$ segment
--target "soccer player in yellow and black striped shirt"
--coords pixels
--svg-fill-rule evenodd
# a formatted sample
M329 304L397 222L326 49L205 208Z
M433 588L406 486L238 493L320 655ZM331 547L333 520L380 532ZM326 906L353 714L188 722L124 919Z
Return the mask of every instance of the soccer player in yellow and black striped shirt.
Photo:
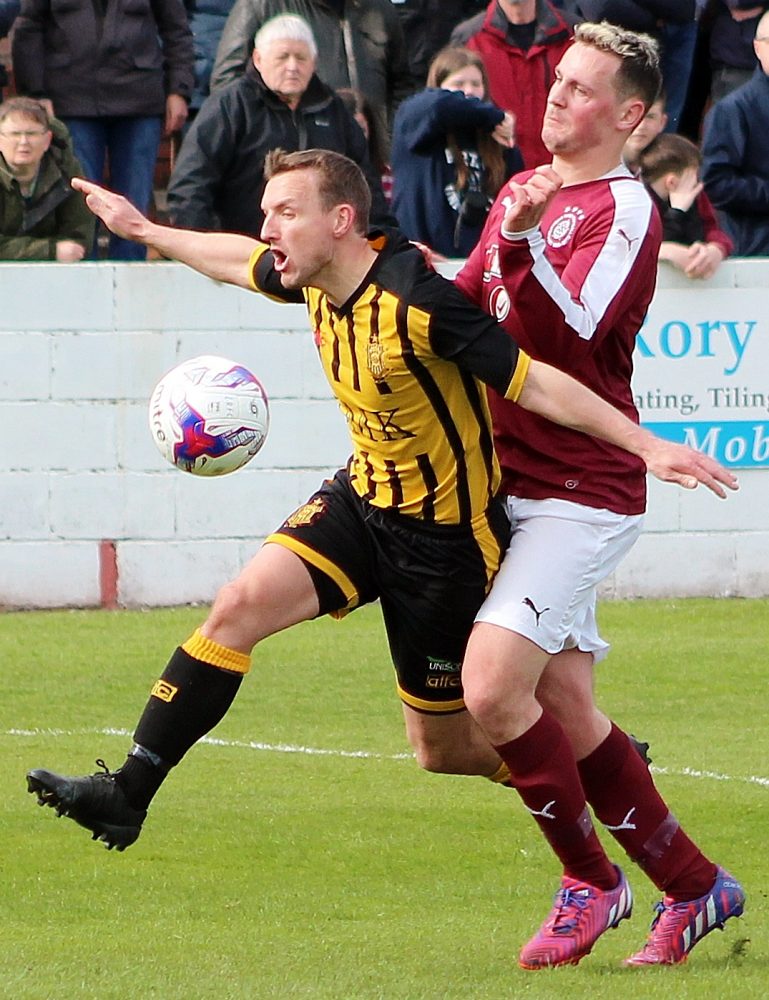
M428 269L420 252L396 235L367 236L368 188L358 167L338 153L314 150L270 156L261 242L232 234L188 232L150 223L125 200L87 181L75 181L90 207L117 234L146 244L213 277L287 301L306 301L321 362L348 424L354 451L347 466L285 520L235 580L221 589L204 624L172 655L138 723L134 746L119 772L72 778L37 769L28 773L28 789L120 850L137 839L150 801L170 768L226 713L250 664L252 650L262 638L321 613L341 614L380 598L408 733L420 764L427 769L495 777L500 759L462 705L460 664L473 619L504 553L510 526L494 495L499 481L483 382L543 416L609 439L642 456L663 479L713 481L712 468L704 470L693 451L654 438L565 374L528 358L492 319L466 302L452 284Z

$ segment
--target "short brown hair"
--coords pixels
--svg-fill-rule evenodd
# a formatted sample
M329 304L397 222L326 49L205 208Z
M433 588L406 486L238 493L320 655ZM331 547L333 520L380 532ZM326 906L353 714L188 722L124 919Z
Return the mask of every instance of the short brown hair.
M574 30L574 40L618 57L620 62L616 77L618 94L622 100L634 97L641 98L647 111L657 98L662 84L658 45L654 38L646 34L629 30L604 21L600 23L586 22L577 25Z
M311 149L290 153L280 149L275 149L266 154L264 175L266 180L283 173L299 170L315 170L318 175L318 189L323 207L328 211L340 204L352 205L355 215L355 230L363 234L367 233L371 203L371 193L362 170L355 162L340 153L323 149Z
M0 104L0 122L3 122L10 114L20 114L36 121L47 130L50 130L50 118L44 106L37 100L27 97L14 96Z
M690 167L699 170L703 156L697 145L681 135L669 133L660 133L640 154L638 163L643 181L651 183L668 174L681 174Z

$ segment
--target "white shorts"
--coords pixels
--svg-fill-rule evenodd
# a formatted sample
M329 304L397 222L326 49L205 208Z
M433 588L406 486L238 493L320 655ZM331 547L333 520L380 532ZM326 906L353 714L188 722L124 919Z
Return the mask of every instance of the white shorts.
M572 647L593 653L596 663L606 655L610 646L599 636L596 618L596 588L613 571L639 536L643 523L644 515L622 515L557 499L533 500L508 497L506 502L513 529L511 542L489 594L477 615L476 621L494 624L525 636L551 655Z

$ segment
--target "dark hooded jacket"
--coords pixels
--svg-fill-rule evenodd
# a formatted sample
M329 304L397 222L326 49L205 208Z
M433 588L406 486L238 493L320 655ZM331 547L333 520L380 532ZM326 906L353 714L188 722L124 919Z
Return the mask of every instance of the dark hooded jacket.
M314 148L323 148L344 154L359 164L364 172L372 192L371 222L375 225L391 225L395 222L389 214L379 179L369 161L366 138L340 98L314 74L295 111L266 87L253 63L249 63L246 74L207 97L184 140L169 182L168 211L174 224L185 228L232 231L258 237L263 220L260 204L264 186L264 160L270 150L280 148L288 152Z
M23 0L14 30L12 51L16 90L29 96L50 98L58 117L164 116L167 95L176 94L189 99L193 85L193 42L182 0L111 0L102 4L99 0Z
M422 84L411 77L402 28L394 4L387 0L298 0L236 0L222 33L210 82L211 92L242 75L249 61L256 31L270 18L286 13L299 15L309 24L318 46L317 75L332 89L351 88L363 93L379 118L383 129L388 133L392 113L399 102Z
M707 193L714 206L721 211L720 221L735 245L735 254L739 256L769 256L769 77L759 65L748 82L725 96L712 107L705 118L702 147L703 157L702 176Z
M497 192L488 192L488 169L478 149L477 133L491 133L503 121L504 113L492 103L466 96L460 91L427 88L401 103L395 118L392 149L393 193L393 209L403 233L410 239L420 241L446 257L467 257L478 242L491 204ZM506 179L523 168L520 152L515 148L503 150ZM458 185L457 165L452 160L458 151L468 167L468 184L463 191ZM450 134L456 142L454 154L448 146Z

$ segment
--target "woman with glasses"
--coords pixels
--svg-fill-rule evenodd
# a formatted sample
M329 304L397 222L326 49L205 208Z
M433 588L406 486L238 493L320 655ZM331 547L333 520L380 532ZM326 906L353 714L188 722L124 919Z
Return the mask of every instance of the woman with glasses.
M62 124L49 116L39 101L17 97L0 104L0 260L54 260L64 262L81 261L94 239L94 219L70 184L71 177L83 174L72 150L68 134Z

